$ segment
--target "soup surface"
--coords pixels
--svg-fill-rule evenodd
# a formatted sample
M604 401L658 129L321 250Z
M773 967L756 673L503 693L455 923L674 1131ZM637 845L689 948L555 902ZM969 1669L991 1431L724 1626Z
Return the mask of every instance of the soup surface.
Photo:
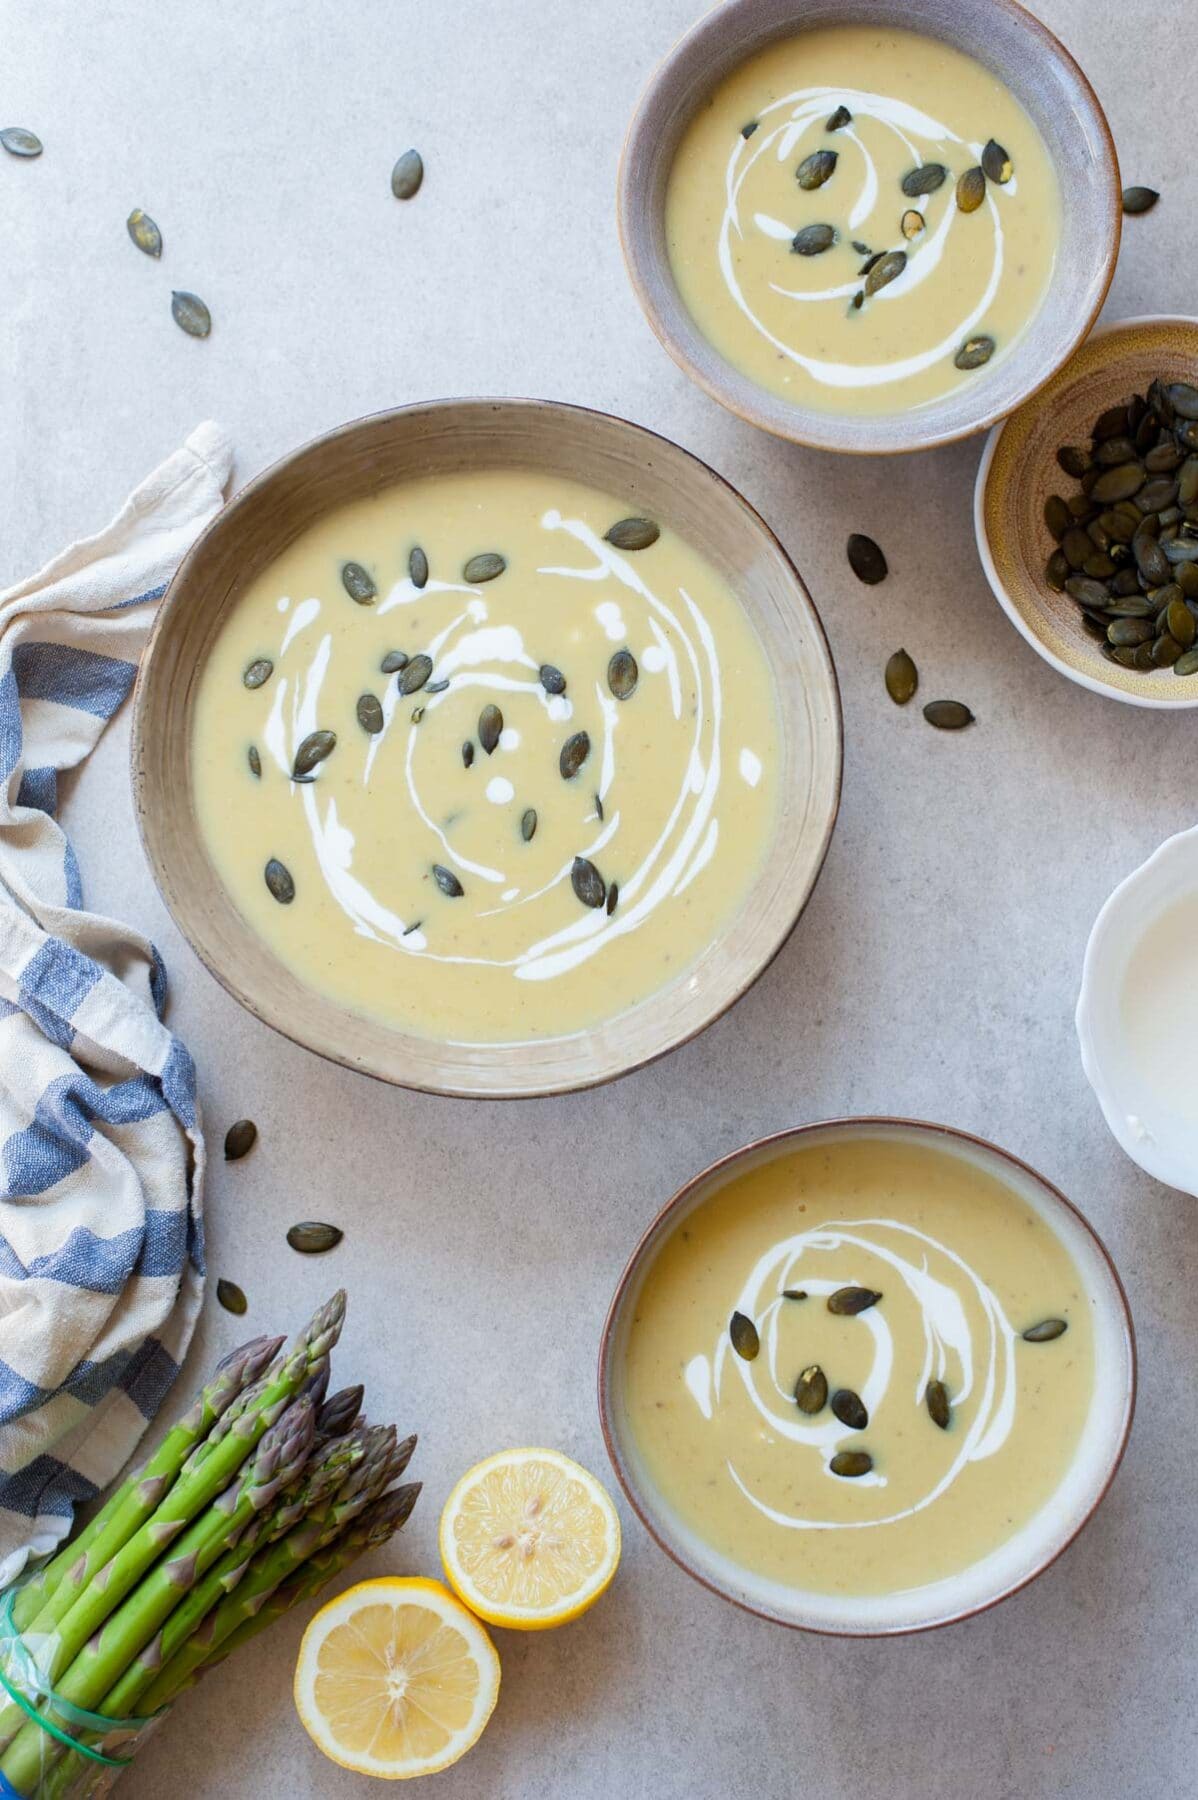
M728 76L685 131L671 169L666 206L668 249L678 290L699 327L725 359L760 385L799 404L855 414L902 411L941 396L1007 352L1038 307L1049 283L1058 237L1060 204L1056 176L1035 126L1003 84L977 62L949 46L904 30L838 26L813 30L760 51Z
M580 1030L613 1016L679 976L733 917L769 849L776 812L778 739L773 680L754 630L727 584L664 524L623 521L617 503L577 484L537 474L497 472L426 479L361 500L322 518L249 585L228 617L202 673L193 721L192 776L204 840L238 908L297 975L339 1001L420 1034L458 1041L521 1041Z
M741 1567L794 1588L859 1596L909 1590L952 1575L998 1548L1052 1499L1077 1448L1091 1398L1094 1360L1091 1305L1065 1245L1017 1193L957 1155L908 1141L872 1137L805 1146L732 1177L677 1226L653 1259L636 1302L626 1353L625 1392L634 1439L655 1487L696 1535ZM750 1361L733 1347L732 1314L750 1320L760 1348ZM1021 1333L1048 1320L1063 1321L1066 1330L1047 1341L1026 1341ZM854 1474L833 1472L844 1455L869 1463Z

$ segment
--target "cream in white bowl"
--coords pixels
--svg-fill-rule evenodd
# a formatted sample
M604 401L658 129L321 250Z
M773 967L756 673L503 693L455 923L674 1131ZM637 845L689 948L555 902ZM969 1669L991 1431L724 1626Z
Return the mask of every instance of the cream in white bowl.
M1171 837L1115 889L1099 913L1088 941L1076 1018L1083 1065L1111 1131L1126 1153L1149 1174L1170 1186L1198 1196L1198 1085L1192 1075L1198 1050L1198 826Z

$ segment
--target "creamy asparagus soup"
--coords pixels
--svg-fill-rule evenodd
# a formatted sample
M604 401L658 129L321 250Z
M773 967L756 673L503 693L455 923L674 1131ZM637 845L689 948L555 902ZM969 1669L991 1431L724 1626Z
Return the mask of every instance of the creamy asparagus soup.
M496 472L431 478L360 500L319 520L245 589L219 635L201 677L194 718L193 777L202 833L240 911L304 981L342 1002L413 1031L456 1041L516 1041L586 1029L678 978L734 916L770 846L777 803L778 730L772 677L755 631L725 581L662 522L628 517L602 494L544 474Z
M1026 112L995 76L957 49L904 30L845 25L813 29L755 54L726 78L684 133L671 170L665 207L669 256L681 296L703 333L727 360L764 387L803 405L856 413L903 410L938 397L1008 350L1037 309L1048 285L1058 239L1059 188L1044 145Z
M861 1596L912 1589L959 1572L994 1551L1053 1499L1077 1448L1091 1398L1094 1360L1091 1306L1065 1245L1020 1195L960 1156L908 1140L866 1137L807 1145L735 1174L677 1225L651 1262L635 1305L626 1351L625 1394L634 1439L655 1488L699 1537L742 1568L796 1588Z

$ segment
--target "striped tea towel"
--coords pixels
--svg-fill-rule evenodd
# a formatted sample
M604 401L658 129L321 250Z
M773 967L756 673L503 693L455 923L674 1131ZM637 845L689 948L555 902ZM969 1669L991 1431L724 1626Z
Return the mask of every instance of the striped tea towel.
M55 819L58 773L82 762L129 691L156 606L185 550L221 505L232 462L231 446L216 424L206 423L140 486L106 530L67 549L32 578L0 594L0 1587L15 1577L29 1554L48 1551L69 1532L73 1502L93 1496L124 1464L177 1374L203 1297L203 1246L200 1202L203 1153L191 1056L163 1024L166 971L151 942L121 923L84 911L80 873L70 844Z

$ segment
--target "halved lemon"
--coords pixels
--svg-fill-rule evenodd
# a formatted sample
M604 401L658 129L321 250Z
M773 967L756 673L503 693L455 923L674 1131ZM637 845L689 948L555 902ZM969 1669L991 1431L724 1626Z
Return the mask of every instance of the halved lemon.
M441 1516L439 1546L448 1582L469 1608L493 1625L532 1631L567 1623L586 1611L608 1587L619 1563L620 1521L607 1491L585 1468L555 1450L534 1448L504 1451L469 1469L451 1493Z
M360 1583L324 1606L309 1624L300 1647L293 1694L301 1721L317 1746L331 1759L354 1772L390 1779L405 1779L446 1769L477 1742L494 1708L500 1684L499 1659L485 1630L439 1581L420 1578L385 1577Z

